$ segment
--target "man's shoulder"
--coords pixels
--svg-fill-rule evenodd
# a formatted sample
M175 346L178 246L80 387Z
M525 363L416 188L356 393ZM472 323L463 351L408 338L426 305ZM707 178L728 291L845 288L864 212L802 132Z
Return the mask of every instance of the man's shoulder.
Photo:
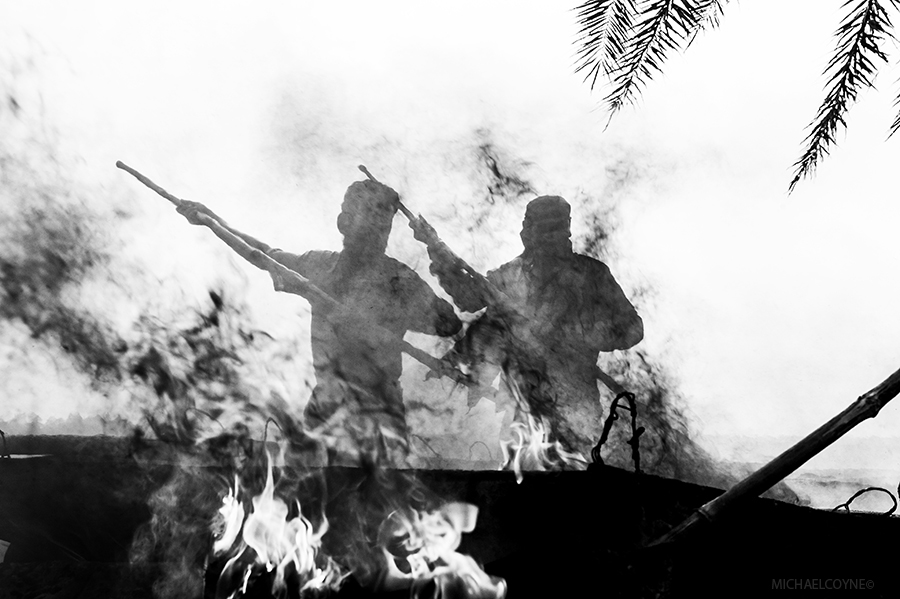
M415 270L403 262L387 255L382 255L379 260L379 266L388 270L395 270L399 272L404 272L416 274Z
M582 254L573 253L572 262L575 269L585 272L586 274L609 273L610 271L609 267L603 262L593 257Z
M597 292L606 293L610 287L618 284L609 267L603 262L593 257L581 254L573 254L571 262L571 273L578 285L582 286L586 293Z
M503 277L515 273L521 272L523 265L523 257L520 255L515 258L503 264L496 268L487 271L487 278Z
M299 258L311 264L326 266L332 266L337 262L340 256L340 252L327 250L312 250L299 255Z
M609 274L610 270L606 264L595 258L582 254L572 253L570 257L563 260L560 264L563 268L569 267L574 271L582 274L586 276L599 276ZM520 255L495 269L488 271L487 276L490 278L502 278L512 276L516 276L522 272L525 264L523 256Z
M408 282L412 284L425 283L421 276L413 269L403 262L389 256L385 255L377 263L377 267L382 275L387 278Z

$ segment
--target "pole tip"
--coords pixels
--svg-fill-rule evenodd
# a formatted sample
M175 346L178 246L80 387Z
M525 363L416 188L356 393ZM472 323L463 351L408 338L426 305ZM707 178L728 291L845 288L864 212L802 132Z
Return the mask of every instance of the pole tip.
M362 172L371 180L377 183L378 182L375 178L368 170L364 165L358 165L358 169Z

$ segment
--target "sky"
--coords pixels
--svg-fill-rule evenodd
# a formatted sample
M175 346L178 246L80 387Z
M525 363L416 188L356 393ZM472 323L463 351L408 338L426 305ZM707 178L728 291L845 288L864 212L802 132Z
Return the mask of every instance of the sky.
M344 189L360 177L358 163L400 192L409 207L434 222L450 245L480 270L496 267L519 253L518 232L524 203L486 205L477 148L487 145L540 193L561 195L572 201L575 241L583 240L592 218L608 219L614 231L605 260L627 291L649 290L641 307L647 333L642 345L670 369L705 445L723 458L754 459L812 431L900 367L896 224L900 211L894 180L900 141L886 139L900 72L891 64L848 115L849 130L815 175L786 194L804 134L823 94L822 70L833 47L832 33L841 19L840 2L769 0L728 4L720 28L701 34L684 55L673 56L636 103L608 120L599 90L591 90L574 71L577 28L573 2L341 2L172 3L54 2L4 3L0 10L3 88L18 99L28 134L55 146L70 178L98 208L128 213L120 229L122 259L148 273L157 306L200 304L209 285L222 282L239 288L264 329L303 333L304 306L273 293L268 278L232 256L206 231L187 226L168 205L113 166L120 159L180 197L204 201L232 225L287 250L340 248L334 221ZM6 397L0 419L26 412L62 417L101 409L86 386L75 391L65 367L33 350L27 363L5 355ZM893 468L900 450L900 407L891 405L849 434L855 442L827 449L811 466ZM426 257L398 217L390 252L425 273ZM125 322L132 315L120 305L112 310Z

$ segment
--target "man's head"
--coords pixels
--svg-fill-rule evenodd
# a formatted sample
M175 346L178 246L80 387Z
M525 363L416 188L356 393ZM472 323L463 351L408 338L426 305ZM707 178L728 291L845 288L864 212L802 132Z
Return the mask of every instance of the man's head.
M383 253L386 247L394 215L398 207L399 195L392 189L376 181L366 180L353 183L346 191L337 221L338 230L344 237L344 249L352 252L371 253Z
M527 206L520 236L526 252L533 255L539 255L556 256L572 253L570 225L570 205L560 196L541 196L529 202Z

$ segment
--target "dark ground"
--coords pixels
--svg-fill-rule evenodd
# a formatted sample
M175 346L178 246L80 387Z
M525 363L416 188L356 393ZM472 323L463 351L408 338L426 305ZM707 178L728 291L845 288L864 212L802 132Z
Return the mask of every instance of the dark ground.
M519 486L510 472L420 471L419 478L442 497L471 502L480 508L477 528L465 537L459 551L473 556L491 574L507 579L510 597L805 597L900 597L900 584L894 543L900 532L900 518L864 513L832 513L766 499L750 500L690 540L659 549L640 549L721 492L716 489L603 467L584 472L530 473ZM128 550L136 528L151 517L146 499L173 474L173 464L138 462L128 455L128 440L103 437L16 437L9 439L12 453L50 453L50 457L0 460L0 539L12 543L0 568L0 598L53 598L151 597L150 588L162 565L152 563L128 564ZM329 479L359 476L353 469L335 469L325 474ZM341 596L366 595L352 584L345 587ZM860 590L821 590L834 585L860 585ZM806 584L806 591L791 590Z

